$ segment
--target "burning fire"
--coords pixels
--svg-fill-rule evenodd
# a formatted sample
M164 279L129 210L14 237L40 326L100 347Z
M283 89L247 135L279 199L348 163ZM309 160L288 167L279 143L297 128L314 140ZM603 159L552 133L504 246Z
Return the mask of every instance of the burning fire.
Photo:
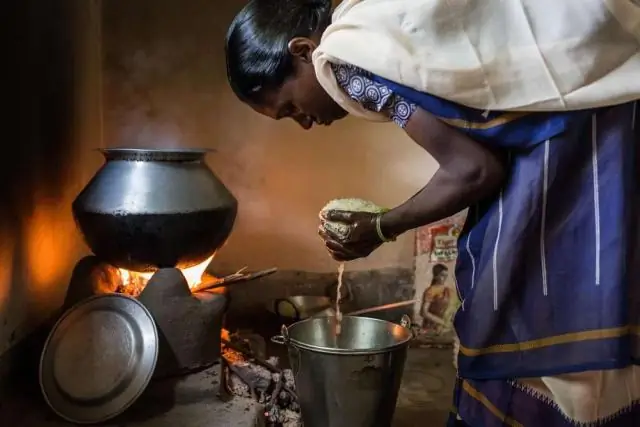
M132 271L120 268L118 270L122 284L120 292L130 295L137 296L143 291L146 285L155 272L144 272L146 273ZM191 267L180 269L184 276L188 285L191 290L195 289L202 281L205 276L205 271L212 260L214 255L212 255L201 263Z
M246 358L242 353L229 347L228 343L230 343L232 338L230 333L226 328L222 328L221 334L222 346L222 356L228 363L233 364L245 362Z

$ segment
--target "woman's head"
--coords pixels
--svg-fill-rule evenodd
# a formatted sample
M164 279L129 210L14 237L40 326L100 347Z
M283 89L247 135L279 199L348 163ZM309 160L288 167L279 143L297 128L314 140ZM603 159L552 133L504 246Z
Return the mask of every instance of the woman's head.
M438 263L439 264L434 265L432 269L432 277L433 275L432 283L441 285L445 283L445 282L448 277L448 267L442 264Z
M322 33L331 21L331 0L251 0L234 19L227 34L226 45L227 76L232 89L239 98L257 111L276 119L291 117L307 130L315 123L328 124L347 115L329 96L317 81L312 62L312 54L319 42Z

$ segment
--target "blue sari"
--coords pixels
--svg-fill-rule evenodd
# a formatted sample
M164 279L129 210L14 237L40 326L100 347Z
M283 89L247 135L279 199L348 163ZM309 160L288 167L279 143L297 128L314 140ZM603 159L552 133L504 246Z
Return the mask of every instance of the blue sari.
M460 236L456 275L462 306L454 320L460 342L458 383L455 395L455 412L471 427L526 426L567 427L576 425L559 411L514 384L510 379L551 376L565 373L623 368L637 363L640 358L640 229L639 153L636 146L640 139L640 114L636 102L594 110L559 113L518 113L484 112L461 106L375 76L369 78L463 132L473 139L503 154L508 165L509 177L500 192L470 208L465 226ZM632 405L594 426L640 426L640 407ZM461 422L452 416L451 425Z

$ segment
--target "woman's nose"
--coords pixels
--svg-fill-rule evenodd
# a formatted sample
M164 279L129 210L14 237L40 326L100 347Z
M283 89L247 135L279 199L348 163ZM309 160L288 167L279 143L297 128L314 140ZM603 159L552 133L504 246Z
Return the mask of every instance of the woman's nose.
M313 120L309 117L305 115L297 115L293 117L294 119L303 129L308 130L311 128L313 124Z

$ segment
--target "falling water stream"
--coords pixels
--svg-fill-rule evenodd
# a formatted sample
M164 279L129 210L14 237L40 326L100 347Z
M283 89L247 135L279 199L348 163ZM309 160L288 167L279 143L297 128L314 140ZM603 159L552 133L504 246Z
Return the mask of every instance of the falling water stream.
M336 295L336 327L335 331L337 337L341 332L342 313L340 308L341 292L342 285L343 279L343 275L345 267L345 263L341 262L338 267L338 279Z

